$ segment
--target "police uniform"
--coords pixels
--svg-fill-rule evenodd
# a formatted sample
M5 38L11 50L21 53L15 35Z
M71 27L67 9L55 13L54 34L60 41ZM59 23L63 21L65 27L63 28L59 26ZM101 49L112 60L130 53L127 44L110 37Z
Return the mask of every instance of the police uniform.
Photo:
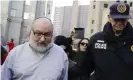
M93 71L95 70L94 74L95 80L133 80L133 28L130 24L129 21L123 31L123 33L118 37L116 37L112 29L112 26L110 22L107 22L104 27L104 30L101 32L97 33L91 37L90 42L90 44L87 50L87 53L83 60L82 65L75 67L71 68L69 71L69 77L72 77L80 75L89 74ZM120 18L131 18L131 16L129 14L130 9L129 5L119 2L117 2L111 6L110 9L110 16L115 19Z

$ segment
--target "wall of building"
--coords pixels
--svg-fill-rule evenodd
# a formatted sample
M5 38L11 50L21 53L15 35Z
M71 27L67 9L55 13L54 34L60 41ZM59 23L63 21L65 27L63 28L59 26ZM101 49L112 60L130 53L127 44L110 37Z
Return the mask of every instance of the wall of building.
M52 19L52 11L53 5L53 1L49 0L48 1L46 6L48 7L45 7L46 11L46 16L51 19Z
M100 31L102 31L104 26L107 22L108 21L108 17L107 17L109 13L109 9L108 8L103 10L102 19L102 23Z
M57 7L55 8L54 23L55 31L55 35L63 35L67 37L70 37L71 32L74 28L74 26L73 28L71 25L72 21L71 23L72 19L72 15L73 11L72 10L72 6L66 6L64 7ZM77 17L79 17L75 19L77 19L77 25L76 23L77 26L76 25L75 29L76 27L82 28L86 28L88 24L88 5L83 5L78 7L78 12L79 12Z
M54 36L61 35L62 31L63 18L64 14L64 7L57 7L55 8L54 21L53 22L54 26L53 24L54 28Z
M72 7L71 6L68 6L64 7L64 13L62 27L62 33L61 34L67 37L70 37L71 29L71 21Z
M89 8L89 6L87 5L80 5L79 8L79 14L78 18L79 16L78 20L79 18L78 22L78 26L76 27L82 28L86 28L88 24L88 16L89 12L88 14Z
M24 1L10 1L11 4L9 8L9 16L8 29L9 27L8 32L8 39L9 41L12 37L14 39L15 45L18 45L20 40L20 34L21 26L23 19L23 15L24 5Z
M8 24L8 13L9 1L0 1L1 8L0 9L1 9L0 14L0 19L1 17L0 21L1 33L1 40L3 45L5 45L6 39L7 41L7 33L8 27L6 26L8 26L7 22Z
M72 11L71 16L70 22L71 30L77 27L78 27L78 20L79 16L78 18L79 12L79 5L78 1L74 0L76 1L73 1Z
M23 23L21 25L20 38L20 44L25 42L26 41L27 41L29 36L28 35L28 29L32 28L31 27L31 24L34 19L35 19L36 15L36 11L37 7L36 9L37 1L30 1L28 5L26 1L25 1L23 13Z
M44 17L46 15L45 11L46 1L36 1L36 18L40 17Z
M3 8L0 10L2 10L1 14L2 18L1 16L2 22L1 20L2 24L1 22L2 35L5 41L7 41L11 39L12 38L14 39L15 43L15 45L17 45L24 42L26 38L27 33L27 29L31 28L30 27L31 22L35 19L36 15L38 16L36 17L42 17L46 16L51 17L51 14L45 15L46 9L48 8L48 11L46 12L52 11L52 1L47 0L49 1L48 4L50 5L45 4L45 1L40 1L39 7L38 9L37 2L39 1L31 1L25 0L23 1L1 1L1 4ZM49 6L49 7L46 7L46 5Z
M101 11L101 6L100 8L101 2L99 1L100 2L96 2L90 1L89 9L88 20L88 25L85 31L85 37L89 38L89 37L97 31L99 30L97 28L99 27L97 26L99 23L99 18L102 16L98 16L102 13L100 12L99 14L99 11Z

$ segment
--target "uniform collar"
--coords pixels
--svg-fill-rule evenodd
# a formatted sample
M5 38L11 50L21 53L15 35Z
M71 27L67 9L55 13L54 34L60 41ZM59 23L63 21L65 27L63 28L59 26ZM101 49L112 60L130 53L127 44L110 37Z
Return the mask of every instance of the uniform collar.
M112 41L114 41L118 39L123 40L124 39L125 40L126 39L133 38L133 28L129 22L128 21L127 25L120 36L119 37L115 36L114 32L113 31L112 26L110 22L107 22L104 27L103 30L104 35L105 35L107 40Z

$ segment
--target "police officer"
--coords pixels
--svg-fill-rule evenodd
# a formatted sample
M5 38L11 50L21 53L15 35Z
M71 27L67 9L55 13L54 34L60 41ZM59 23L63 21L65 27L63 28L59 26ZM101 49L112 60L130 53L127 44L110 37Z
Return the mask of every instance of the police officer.
M108 16L109 21L104 25L104 28L102 32L99 32L92 36L90 40L90 44L87 50L86 56L84 58L83 62L79 66L77 65L69 70L69 77L74 77L83 75L87 74L90 75L94 70L94 76L95 80L133 80L133 28L128 21L128 19L131 19L131 16L129 14L130 8L128 4L121 2L115 2L110 8L110 12Z

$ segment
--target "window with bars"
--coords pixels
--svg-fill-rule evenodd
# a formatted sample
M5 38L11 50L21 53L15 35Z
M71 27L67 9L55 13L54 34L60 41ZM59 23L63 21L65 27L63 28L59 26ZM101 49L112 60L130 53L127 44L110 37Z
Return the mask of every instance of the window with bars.
M94 20L92 20L92 24L94 24Z
M130 2L130 7L132 7L132 2Z
M108 8L108 4L104 4L104 8Z
M25 0L25 5L30 5L31 1L30 3L30 0Z
M91 29L91 33L93 33L93 31L95 30Z
M95 7L97 6L93 5L93 9L95 9Z

